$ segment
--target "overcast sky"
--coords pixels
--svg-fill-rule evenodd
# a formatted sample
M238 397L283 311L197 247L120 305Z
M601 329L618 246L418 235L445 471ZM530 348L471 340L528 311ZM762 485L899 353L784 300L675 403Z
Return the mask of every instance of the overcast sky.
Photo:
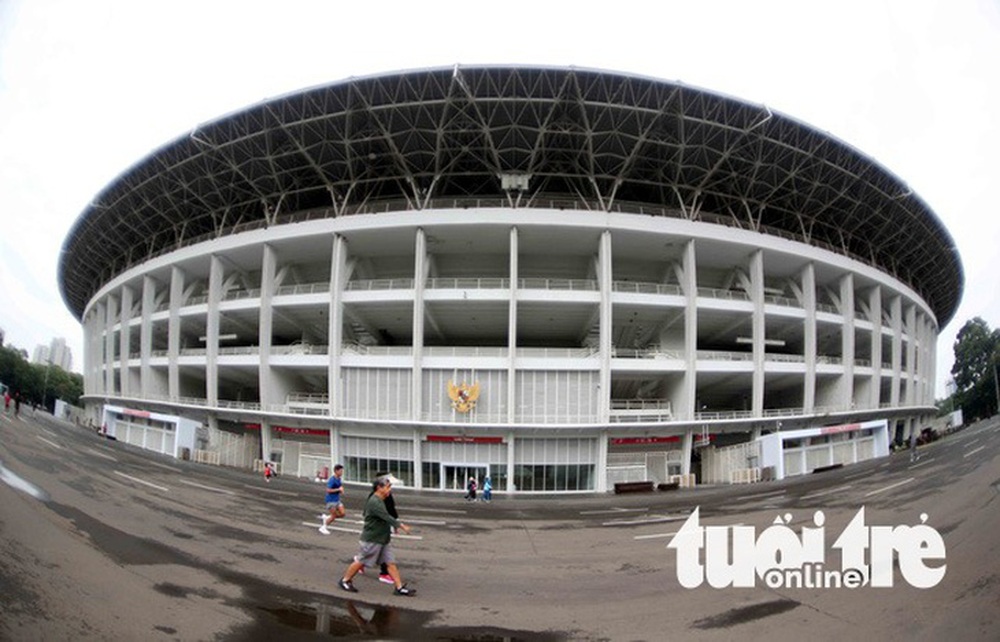
M70 226L89 201L120 173L158 147L199 124L272 96L353 76L432 66L516 63L602 68L674 80L763 104L840 138L895 172L934 209L955 238L965 267L966 285L959 312L939 336L937 388L940 397L953 361L953 339L964 321L979 315L993 328L1000 326L1000 216L996 192L1000 177L1000 0L848 0L828 1L724 0L561 2L414 2L348 3L332 1L249 2L100 0L0 0L0 324L9 343L30 351L56 336L65 337L74 354L74 370L82 370L82 329L61 300L56 278L59 251Z

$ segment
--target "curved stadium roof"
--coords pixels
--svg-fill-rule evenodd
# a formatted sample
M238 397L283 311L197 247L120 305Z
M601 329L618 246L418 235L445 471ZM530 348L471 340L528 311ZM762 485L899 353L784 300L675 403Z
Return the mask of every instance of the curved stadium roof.
M106 187L80 215L65 240L58 270L64 301L79 319L97 289L117 274L156 255L199 240L284 221L288 215L331 216L391 209L457 206L470 198L527 207L534 201L571 200L583 208L614 211L659 210L665 215L710 221L784 236L855 257L897 277L927 300L942 327L954 316L965 280L954 241L934 212L895 175L844 142L766 107L673 82L597 70L524 67L459 67L402 72L343 81L278 97L210 122L153 152ZM529 189L516 201L502 188L501 175L530 175Z

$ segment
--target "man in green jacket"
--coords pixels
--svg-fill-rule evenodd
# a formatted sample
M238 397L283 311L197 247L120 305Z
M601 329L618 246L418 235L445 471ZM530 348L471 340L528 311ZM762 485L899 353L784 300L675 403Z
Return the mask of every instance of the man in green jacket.
M371 567L385 563L389 574L392 578L395 586L394 595L411 596L417 591L408 587L402 582L390 543L392 528L396 528L407 534L410 534L410 527L389 514L385 505L385 499L391 492L392 485L390 476L381 476L374 483L374 491L366 502L364 509L364 524L360 539L360 551L349 566L339 584L340 588L349 592L357 592L357 588L353 585L352 578L364 567Z

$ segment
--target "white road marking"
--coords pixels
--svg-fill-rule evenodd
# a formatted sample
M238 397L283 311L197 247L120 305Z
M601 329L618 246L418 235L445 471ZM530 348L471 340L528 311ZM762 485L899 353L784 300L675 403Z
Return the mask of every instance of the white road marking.
M330 525L326 529L357 534L363 532L359 529L354 529L346 528ZM423 540L422 536L410 535L399 533L392 535L393 539ZM318 526L313 522L302 522L302 525L307 526L318 531ZM343 521L342 519L337 521Z
M910 482L914 481L915 478L908 478L904 480L888 486L865 494L865 497L867 497L881 493L895 488L906 484Z
M980 447L968 452L963 455L963 458L966 458L980 451L984 450L987 447L984 445L985 446L980 446Z
M406 507L406 513L415 512L446 513L453 514L460 514L464 515L468 512L465 510L450 509L428 508L414 508Z
M667 537L671 537L677 534L677 530L673 532L634 536L634 539L638 540L660 538Z
M147 461L146 464L155 466L172 471L173 472L181 473L185 472L181 469L164 464L153 461Z
M688 518L688 516L651 516L647 518L632 520L614 520L602 523L602 526L620 526L627 525L648 524L668 522L684 520Z
M869 476L871 473L865 472L866 473L854 474L849 476L845 476L844 481L851 481L865 477Z
M934 460L932 459L927 459L918 463L914 464L908 467L911 469L924 465Z
M327 526L328 530L334 530L343 532L347 532L357 534L361 533L361 529L353 529L340 527L332 525ZM313 529L318 531L318 527L319 528L315 522L302 522L302 525L307 526ZM343 521L342 519L337 521Z
M853 486L849 484L840 487L806 495L802 496L801 499L804 500L816 498L843 491L848 489Z
M42 441L56 448L61 449L62 449L62 446L43 437L36 435L37 438Z
M579 515L592 515L634 512L648 512L649 508L632 508L632 509L616 507L614 508L601 510L579 511Z
M672 532L651 534L634 536L634 540L654 539L674 536L677 534L677 530ZM730 525L725 525L725 527L730 528L741 526L745 524L741 522ZM704 525L707 526L712 526L710 525Z
M169 492L169 488L150 483L146 481L126 474L119 471L114 471L115 474L130 480L134 482L142 484L165 492Z
M782 490L780 491L776 491L760 494L755 495L739 496L733 498L742 501L746 500L757 499L770 498L786 494L787 490Z
M232 491L220 488L204 485L182 479L178 482L186 485L202 489L229 495L236 495L236 493Z
M979 437L971 440L964 444L964 447L968 447L975 444L979 442L980 441Z
M243 484L243 487L252 489L268 493L282 495L287 496L298 497L300 493L285 491L283 491L262 487L258 485Z
M435 526L443 526L447 525L447 522L443 521L428 520L410 519L406 519L405 523L409 524L413 524Z
M119 461L114 457L112 456L89 447L84 450L86 450L97 456L114 461Z

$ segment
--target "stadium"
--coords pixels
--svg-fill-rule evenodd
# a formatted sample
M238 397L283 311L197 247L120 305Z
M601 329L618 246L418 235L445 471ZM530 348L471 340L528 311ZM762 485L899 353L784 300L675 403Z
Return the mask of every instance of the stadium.
M177 457L248 469L273 460L284 474L313 478L342 461L347 481L367 482L376 470L387 470L418 490L460 490L468 478L490 476L496 492L602 492L636 480L683 485L774 479L879 456L934 417L936 336L955 314L965 279L954 241L934 212L897 176L847 143L767 107L683 84L627 74L576 68L459 66L354 78L273 98L205 124L155 150L103 189L77 219L64 242L58 273L64 302L84 327L85 406L88 419L121 441Z

